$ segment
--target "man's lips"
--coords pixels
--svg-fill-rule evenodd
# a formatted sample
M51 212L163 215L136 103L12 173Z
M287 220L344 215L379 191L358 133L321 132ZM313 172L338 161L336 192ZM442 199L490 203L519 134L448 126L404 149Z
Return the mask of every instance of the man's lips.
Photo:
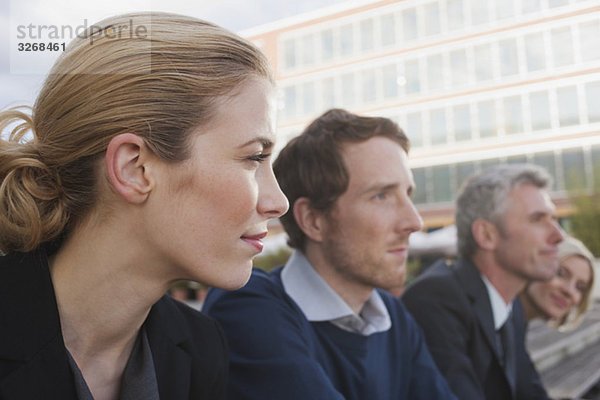
M394 248L388 251L390 253L401 256L405 256L407 254L408 250L408 246L404 247L402 247Z
M262 251L264 246L261 240L262 239L267 236L267 232L264 232L259 234L253 235L245 235L241 237L242 240L256 248L258 252Z

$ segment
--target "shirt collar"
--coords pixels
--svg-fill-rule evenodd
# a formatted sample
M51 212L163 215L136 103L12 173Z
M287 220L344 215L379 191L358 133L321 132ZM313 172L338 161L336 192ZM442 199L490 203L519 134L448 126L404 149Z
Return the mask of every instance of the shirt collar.
M483 275L480 275L487 289L488 294L493 314L494 320L494 325L496 330L500 329L504 324L508 318L512 309L512 303L506 304L501 296L497 290L489 280Z
M329 286L312 266L303 253L295 250L281 272L281 279L285 291L297 304L309 321L330 321L344 329L365 335L388 330L391 326L391 320L386 306L377 291L373 290L370 297L364 305L360 316L356 314L340 296Z

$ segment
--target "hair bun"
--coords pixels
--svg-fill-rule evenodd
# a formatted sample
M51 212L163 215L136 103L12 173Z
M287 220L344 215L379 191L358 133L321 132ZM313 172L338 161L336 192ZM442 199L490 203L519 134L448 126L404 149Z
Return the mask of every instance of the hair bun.
M40 154L40 147L35 141L23 142L28 131L33 132L31 118L20 111L13 109L0 114L0 127L5 128L12 125L18 118L23 121L12 129L6 141L0 139L0 250L6 253L13 251L30 251L36 248L41 243L55 238L63 229L66 223L65 208L61 201L60 181L56 173L42 161Z

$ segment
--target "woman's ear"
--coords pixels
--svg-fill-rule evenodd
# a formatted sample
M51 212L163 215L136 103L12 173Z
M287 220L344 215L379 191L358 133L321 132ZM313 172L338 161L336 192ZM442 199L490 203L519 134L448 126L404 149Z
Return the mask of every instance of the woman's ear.
M310 200L305 197L300 197L293 203L293 212L295 220L299 227L306 235L310 239L316 242L323 242L323 229L324 217L323 213L312 208Z
M124 133L116 136L111 140L107 148L105 161L109 180L112 185L115 189L127 202L139 204L145 201L153 187L154 183L149 170L149 161L151 154L142 138L134 134L128 133Z
M497 227L491 222L487 220L483 219L478 219L473 222L471 228L474 239L480 248L487 250L494 250L496 246L499 236L499 232Z

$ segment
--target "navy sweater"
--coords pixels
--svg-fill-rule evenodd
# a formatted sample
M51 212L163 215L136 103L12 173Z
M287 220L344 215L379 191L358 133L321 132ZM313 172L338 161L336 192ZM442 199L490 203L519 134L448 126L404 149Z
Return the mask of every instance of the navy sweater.
M231 292L211 290L202 309L222 324L230 346L230 370L229 399L286 399L318 400L351 399L362 400L417 399L430 400L455 398L435 365L425 344L423 335L400 301L383 291L379 292L390 314L392 326L389 330L365 336L343 330L328 322L309 322L297 305L284 291L280 277L281 267L269 274L255 269L248 284L242 289Z

